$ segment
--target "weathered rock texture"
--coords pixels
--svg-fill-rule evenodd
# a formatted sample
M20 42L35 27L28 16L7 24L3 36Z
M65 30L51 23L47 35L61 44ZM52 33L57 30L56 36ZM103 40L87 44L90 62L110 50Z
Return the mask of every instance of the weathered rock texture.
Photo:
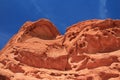
M89 20L75 24L70 27L67 29L65 34L61 35L54 25L48 20L44 19L42 19L35 22L26 22L18 32L18 33L11 38L5 47L1 50L0 55L0 80L120 80L120 20L114 20L110 19L104 20Z

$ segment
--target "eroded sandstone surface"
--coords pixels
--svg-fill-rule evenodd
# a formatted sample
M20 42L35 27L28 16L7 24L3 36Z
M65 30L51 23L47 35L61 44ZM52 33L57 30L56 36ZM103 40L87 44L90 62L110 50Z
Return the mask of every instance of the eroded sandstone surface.
M21 28L18 32L18 33L13 36L6 45L0 52L0 80L120 80L120 20L114 20L110 19L104 20L98 20L96 19L79 22L67 28L67 29L64 35L61 35L59 31L57 29L49 20L45 19L40 19L40 20L33 22L26 22Z

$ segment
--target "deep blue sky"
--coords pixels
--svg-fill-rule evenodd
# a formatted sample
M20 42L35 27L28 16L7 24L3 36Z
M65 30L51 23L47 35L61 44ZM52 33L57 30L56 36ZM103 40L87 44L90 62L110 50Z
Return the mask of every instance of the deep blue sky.
M62 34L64 34L66 27L70 26L72 24L77 23L75 22L91 19L103 19L107 18L120 19L120 0L0 0L0 49L4 46L10 37L11 37L17 32L24 22L29 21L33 21L37 20L41 18L47 18L51 20L57 27Z

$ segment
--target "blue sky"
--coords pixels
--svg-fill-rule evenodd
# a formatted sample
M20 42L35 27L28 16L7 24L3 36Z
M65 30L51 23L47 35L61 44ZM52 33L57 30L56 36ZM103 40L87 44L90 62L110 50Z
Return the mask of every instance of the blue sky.
M4 46L9 39L17 32L24 22L29 21L33 21L37 20L41 18L46 18L51 20L57 27L62 34L64 34L66 27L70 26L72 24L77 23L75 22L91 19L105 19L107 18L120 19L120 5L119 7L120 0L0 0L0 49Z

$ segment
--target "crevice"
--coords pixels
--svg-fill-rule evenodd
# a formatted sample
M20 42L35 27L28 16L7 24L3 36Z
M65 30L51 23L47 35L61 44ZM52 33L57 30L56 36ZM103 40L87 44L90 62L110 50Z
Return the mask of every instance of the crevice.
M0 80L10 80L7 76L1 75L0 76Z

